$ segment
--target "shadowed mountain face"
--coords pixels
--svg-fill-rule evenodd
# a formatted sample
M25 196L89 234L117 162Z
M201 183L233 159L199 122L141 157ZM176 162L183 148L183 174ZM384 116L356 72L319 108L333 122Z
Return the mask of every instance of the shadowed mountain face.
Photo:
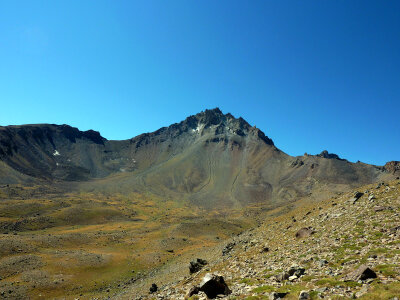
M236 118L229 114L224 114L218 109L205 111L190 117L180 123L162 128L152 133L143 134L129 140L119 141L108 141L97 132L91 130L83 132L67 125L54 125L44 124L0 127L0 183L24 183L42 180L54 182L65 181L74 181L78 183L79 188L107 192L136 191L153 193L168 198L189 201L205 207L240 207L255 204L273 206L293 201L316 191L333 192L379 180L383 176L389 176L385 168L359 163L351 163L325 151L315 156L291 157L275 147L273 141L257 128L251 126L242 118Z

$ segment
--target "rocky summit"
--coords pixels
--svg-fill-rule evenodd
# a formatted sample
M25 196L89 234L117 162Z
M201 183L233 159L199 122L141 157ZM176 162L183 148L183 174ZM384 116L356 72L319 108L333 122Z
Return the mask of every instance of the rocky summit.
M68 125L41 124L0 127L0 294L2 299L259 299L335 299L340 298L393 299L400 294L399 279L399 203L400 199L399 162L393 161L381 166L350 162L325 150L316 155L306 154L294 157L279 149L268 135L246 121L216 108L193 115L178 123L125 140L118 141L108 140L95 130L83 131Z

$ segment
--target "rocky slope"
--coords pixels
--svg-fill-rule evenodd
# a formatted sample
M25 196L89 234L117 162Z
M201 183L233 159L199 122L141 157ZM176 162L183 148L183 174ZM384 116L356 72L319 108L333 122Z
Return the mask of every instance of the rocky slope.
M361 189L340 195L319 203L309 205L299 203L298 207L289 212L283 208L272 212L265 222L257 228L245 232L233 238L222 246L208 251L213 254L206 265L200 271L190 275L188 269L185 277L169 283L162 283L161 278L155 277L142 281L141 285L136 285L136 290L145 293L135 299L184 299L190 289L200 284L202 278L208 273L212 273L222 275L231 291L231 295L220 295L219 298L232 299L322 299L360 298L365 299L396 299L400 294L400 180L366 186ZM148 289L151 282L159 283L158 291L149 295ZM193 294L190 299L208 299L203 292ZM128 291L121 298L132 296ZM303 290L303 298L299 297Z

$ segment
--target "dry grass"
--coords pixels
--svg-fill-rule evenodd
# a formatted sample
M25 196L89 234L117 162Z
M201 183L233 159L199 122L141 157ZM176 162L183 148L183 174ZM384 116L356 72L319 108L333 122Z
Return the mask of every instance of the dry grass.
M45 193L42 189L36 193L33 187L10 187L12 194L3 191L0 203L0 224L1 228L0 241L0 273L4 290L11 289L10 297L56 298L63 296L71 299L79 296L102 297L118 291L126 284L140 278L149 271L169 263L179 256L189 252L195 252L200 247L211 247L220 241L253 225L243 221L241 214L236 211L231 213L207 212L179 203L151 195L137 193L123 194L79 193Z

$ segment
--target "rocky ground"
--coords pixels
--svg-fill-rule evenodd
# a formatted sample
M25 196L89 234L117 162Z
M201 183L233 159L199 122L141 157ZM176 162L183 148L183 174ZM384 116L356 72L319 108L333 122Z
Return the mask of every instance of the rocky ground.
M182 299L189 298L188 291L192 289L191 299L207 299L206 294L196 289L206 274L217 274L223 277L231 293L227 295L219 295L218 298L233 299L335 299L350 298L373 299L399 299L400 287L400 179L367 186L322 202L311 204L301 203L294 209L286 214L284 207L281 211L274 211L261 226L238 235L226 243L224 248L213 255L205 266L199 266L200 271L191 274L167 284L156 282L157 291L153 285L152 293L149 292L150 284L147 280L147 294L140 296L131 290L128 297L136 299ZM187 264L187 275L190 271Z

